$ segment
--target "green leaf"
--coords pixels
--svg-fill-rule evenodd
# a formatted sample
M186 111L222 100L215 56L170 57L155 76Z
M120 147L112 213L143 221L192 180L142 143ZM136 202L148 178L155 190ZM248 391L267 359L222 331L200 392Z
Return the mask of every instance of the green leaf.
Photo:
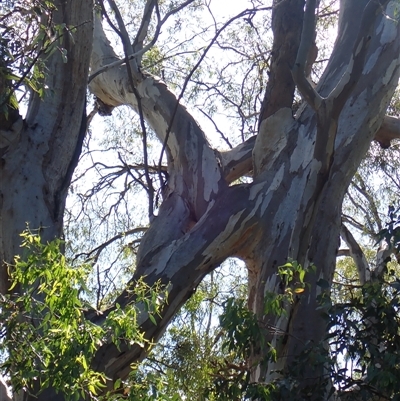
M154 325L157 325L156 319L155 319L154 315L150 314L149 313L149 318Z

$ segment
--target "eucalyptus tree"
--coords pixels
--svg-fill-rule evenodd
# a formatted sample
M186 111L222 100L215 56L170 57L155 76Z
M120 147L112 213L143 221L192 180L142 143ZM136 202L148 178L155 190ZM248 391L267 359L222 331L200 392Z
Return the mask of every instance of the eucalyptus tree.
M320 344L326 337L326 325L317 298L331 287L341 234L355 258L362 283L370 279L372 267L359 254L356 242L342 226L341 211L343 198L357 169L375 138L384 148L400 134L399 119L385 114L398 83L400 58L399 21L400 5L397 0L340 0L336 42L321 75L310 75L317 56L315 41L318 4L316 0L280 0L266 5L256 1L236 17L221 24L215 21L215 34L207 43L193 67L180 83L182 90L178 95L144 63L171 16L202 3L191 0L169 3L148 0L143 4L117 4L112 0L95 5L88 1L71 0L67 3L57 0L32 7L17 3L10 14L41 19L39 25L31 24L26 32L39 26L35 40L11 57L2 43L1 164L1 292L6 295L8 287L8 266L20 252L21 234L28 222L30 229L39 229L43 242L62 237L66 197L87 130L88 119L85 106L87 88L96 98L99 111L105 115L121 105L129 106L138 114L145 147L143 184L150 197L149 226L141 240L136 259L136 269L124 291L100 315L95 309L84 314L91 323L102 325L110 313L135 301L132 289L140 278L150 285L161 282L168 290L168 298L156 319L139 303L137 320L147 340L157 341L173 317L207 274L229 257L236 256L247 265L249 284L248 307L268 329L264 341L275 346L277 358L266 365L259 363L264 357L262 348L254 347L250 363L254 383L267 383L289 370L306 343ZM247 30L259 33L251 19L261 13L269 14L273 36L272 48L260 60L268 70L268 77L262 100L252 115L255 135L225 151L213 149L200 125L181 101L187 86L196 87L196 71L206 59L209 50L218 45L219 35L238 18L248 21ZM110 341L99 345L91 363L92 368L106 375L110 385L128 376L132 364L145 357L147 349L138 344L122 343L117 345ZM278 267L292 260L305 269L307 285L280 316L265 312L266 293L284 294L287 282L277 275ZM160 176L162 201L156 213L154 207L153 177L146 153L146 139L149 128L155 133L166 156L166 166L154 167ZM23 119L16 110L15 93L22 82L31 87L27 116ZM304 365L302 387L312 387L326 374L324 365ZM386 245L377 256L376 274L380 274L393 249ZM103 31L107 23L117 33L122 57ZM50 390L39 395L39 399L63 399ZM30 79L32 71L42 71L38 86ZM14 395L16 399L31 399L28 391ZM226 104L238 104L231 94L224 97ZM15 71L15 60L22 60L19 73ZM259 94L247 92L246 96L256 98ZM258 38L268 44L269 37ZM8 43L17 43L14 36Z

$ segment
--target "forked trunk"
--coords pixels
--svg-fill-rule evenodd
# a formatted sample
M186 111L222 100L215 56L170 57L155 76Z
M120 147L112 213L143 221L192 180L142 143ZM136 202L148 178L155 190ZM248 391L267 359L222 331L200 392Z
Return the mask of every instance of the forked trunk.
M316 298L321 289L316 284L320 278L331 284L339 241L340 213L343 196L350 181L382 122L386 108L398 81L399 65L399 27L395 20L396 6L392 1L387 8L388 18L379 3L365 1L343 2L338 37L330 62L316 90L302 80L301 71L294 74L301 90L308 101L293 118L288 98L279 99L273 91L267 91L263 115L257 139L224 154L212 153L201 130L183 107L179 106L168 137L170 179L168 196L142 242L138 256L136 277L143 276L151 283L159 279L170 286L170 300L156 328L145 316L143 322L148 338L158 338L176 311L190 295L203 276L228 256L239 255L252 266L250 284L250 307L274 330L269 339L277 345L279 359L276 365L256 370L253 378L262 382L270 379L269 371L288 367L307 342L319 343L325 336L325 323L317 310ZM263 315L265 291L279 293L283 288L277 276L277 267L284 264L290 258L307 267L314 263L317 270L305 278L311 287L288 308L288 319ZM163 142L175 108L174 97L161 82L137 70L133 64L131 68L139 94L142 98L143 115ZM138 110L137 96L125 89L129 87L126 68L122 66L105 71L92 81L91 90L105 103L114 106L128 104ZM145 352L137 347L124 347L121 353L111 344L98 351L94 366L114 379L127 376L130 362L142 358ZM92 68L95 72L115 56L98 23ZM226 186L236 178L235 171L250 166L245 160L253 143L253 160L254 182L248 185ZM298 61L287 74L277 74L289 81ZM311 385L316 372L306 371L305 375ZM121 304L128 302L129 297L126 292L117 300ZM300 58L296 56L286 60L279 68ZM282 82L273 82L278 92ZM290 2L281 2L280 7L290 6ZM298 43L286 49L296 50ZM267 102L274 98L273 107ZM354 15L361 15L355 22Z
M399 76L399 26L389 17L396 14L397 7L394 2L388 3L387 16L381 7L368 19L369 31L362 32L368 45L363 61L357 60L356 42L368 18L363 11L369 1L342 2L338 38L329 64L316 90L322 97L322 105L331 102L328 117L322 115L321 109L316 102L299 111L294 122L289 110L282 109L267 117L261 124L254 152L257 175L253 187L266 176L274 172L277 181L270 187L270 195L262 221L263 238L249 259L250 273L250 307L263 321L269 332L267 340L277 349L278 361L264 367L258 366L252 374L255 381L268 382L280 376L277 371L289 372L295 366L294 362L308 343L315 346L324 342L327 323L316 299L323 289L316 283L321 279L330 287L332 283L341 222L341 206L344 194L381 122ZM302 295L295 295L293 305L287 305L287 316L264 315L266 292L282 293L285 289L277 274L277 268L287 262L289 257L307 267L314 264L317 272L306 274L307 285ZM316 365L306 364L302 369L303 381L301 385L310 388L309 399L321 399L321 393L313 393L326 373L324 364ZM318 142L325 138L322 148L326 154L319 159L317 152ZM330 135L323 131L333 131L334 149L329 155ZM339 96L341 91L349 90L346 97ZM357 74L357 81L351 83L352 76ZM328 156L327 170L322 168ZM352 86L351 90L345 89L349 82ZM360 15L358 21L354 20L353 15ZM254 361L263 356L255 354Z
M268 340L278 348L278 362L255 368L253 378L260 382L272 380L272 371L290 368L307 341L318 345L325 337L325 322L317 309L317 297L321 290L317 283L320 278L331 284L339 240L341 202L350 181L382 122L384 114L398 81L400 45L397 18L398 0L386 4L365 0L342 0L338 40L327 68L315 91L304 77L308 54L307 39L309 32L302 26L304 1L275 1L280 8L275 15L283 20L289 15L295 27L294 33L284 30L277 19L273 25L275 37L294 42L285 44L286 58L278 59L279 46L275 46L274 70L264 103L258 137L223 154L211 149L204 134L194 119L162 82L141 70L132 62L128 77L127 66L121 63L112 69L103 66L118 60L102 30L100 20L96 21L92 58L92 73L102 71L90 82L90 90L106 105L115 106L127 104L137 111L142 110L143 116L163 143L167 138L169 179L165 199L141 244L137 260L137 270L130 283L143 276L149 285L159 280L169 286L169 300L155 326L144 310L137 316L147 339L157 340L180 307L190 296L204 276L229 256L241 256L250 266L250 307L270 329ZM19 250L19 235L28 221L32 229L43 228L44 240L61 235L66 192L86 126L82 120L88 63L92 21L91 4L76 0L68 3L60 2L59 20L78 27L74 43L66 43L69 63L65 64L57 53L50 59L48 80L54 93L42 101L34 99L19 137L2 154L0 257L8 263ZM306 267L316 265L316 273L305 276L310 287L287 308L287 318L264 314L265 292L281 293L284 289L277 275L278 266L285 264L289 257ZM147 352L138 346L105 344L97 352L91 365L112 380L127 377L132 363L144 357ZM323 373L323 366L314 371L312 367L304 370L305 385L315 386ZM291 106L295 84L307 101L293 117ZM254 171L254 182L244 185L231 185L234 180L249 170ZM132 300L130 291L126 291L116 300L122 307ZM277 97L280 85L290 91L291 96ZM94 313L87 317L100 325L106 314L101 317ZM6 290L6 268L2 267L2 291ZM298 11L286 14L284 7L298 6ZM50 400L52 396L47 393L39 396L38 400ZM311 14L306 12L303 21L308 21Z

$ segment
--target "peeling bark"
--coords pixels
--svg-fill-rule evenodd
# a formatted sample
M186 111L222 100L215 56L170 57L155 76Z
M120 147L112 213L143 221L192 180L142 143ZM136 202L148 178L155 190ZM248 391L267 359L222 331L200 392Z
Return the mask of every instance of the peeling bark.
M275 227L269 233L270 242L264 240L259 250L259 263L262 268L252 284L256 286L255 293L260 294L251 308L262 315L264 291L280 292L279 282L274 276L277 267L285 262L287 256L302 262L306 266L313 262L317 268L317 274L308 278L311 288L307 294L296 301L289 314L292 318L286 322L271 316L264 317L267 324L288 333L287 341L278 346L278 354L282 357L276 366L269 366L267 372L256 371L256 380L267 380L268 371L289 366L301 345L308 341L317 343L323 339L326 324L316 311L316 298L320 291L316 284L319 278L324 278L328 283L332 282L340 225L340 208L344 193L356 169L381 123L392 92L397 84L399 67L398 48L399 44L395 37L399 34L397 25L389 23L383 14L377 14L374 31L365 60L365 65L342 109L335 134L334 152L322 187L318 189L317 174L322 165L317 165L312 156L314 142L320 134L314 113L309 107L299 114L297 121L300 125L296 133L288 134L297 144L293 150L289 144L280 152L286 156L278 158L279 162L267 167L275 171L284 168L287 176L281 179L285 186L285 197L279 199L275 194L276 210L269 216L274 216L273 220L266 220L263 224ZM317 89L322 94L332 92L348 67L345 63L349 42L339 39L335 45L334 54ZM341 24L346 28L346 38L357 38L359 28L350 14L342 13ZM300 243L304 237L304 232L308 235L304 259ZM311 370L304 373L310 378L320 376L323 372L316 372ZM368 90L371 82L375 82L373 91ZM388 6L389 15L393 10L393 3ZM314 222L310 217L313 213L317 213ZM344 38L343 32L339 32L339 38ZM374 56L377 52L380 56L378 61ZM389 80L392 89L388 92ZM339 56L342 61L338 66ZM347 64L351 58L349 53ZM290 333L296 334L293 338ZM290 172L296 173L290 176Z
M328 97L323 117L317 117L311 107L306 107L294 118L291 113L291 100L282 100L283 104L272 102L271 95L266 96L262 121L256 140L252 139L229 152L215 154L210 148L200 128L193 121L186 110L180 105L167 143L169 167L174 177L169 186L169 196L142 242L139 254L137 276L146 275L150 284L158 279L171 285L170 301L156 328L145 319L143 325L149 338L158 338L177 309L190 295L204 275L229 255L239 255L251 263L250 291L252 295L250 306L266 323L288 334L285 343L277 344L280 359L277 366L270 366L267 371L256 370L255 380L268 380L268 371L284 367L295 357L301 344L310 340L319 343L325 334L325 324L316 311L316 298L320 291L315 283L321 278L332 281L341 224L340 220L341 202L352 176L382 123L385 111L398 79L399 44L396 40L398 26L378 13L373 21L368 13L363 21L375 31L368 44L362 39L365 32L359 33L361 22L352 22L353 8L348 6L341 15L341 27L333 56L321 81L315 90L323 97L332 94L332 105ZM263 299L265 291L280 292L280 284L276 276L277 267L285 263L289 256L307 266L311 263L317 265L317 275L307 278L312 288L290 310L291 321L263 315ZM161 82L147 74L135 74L146 117L162 142L172 118L176 99ZM127 104L137 110L136 99L127 91L126 71L122 66L102 73L91 82L91 91L109 105ZM129 363L144 356L145 351L126 347L121 354L112 345L100 349L94 365L114 379L127 376ZM94 70L116 59L103 35L103 43L95 46ZM255 176L253 184L228 187L229 183L244 172L252 170ZM271 87L289 82L288 74L284 79L269 77ZM350 61L358 45L363 49L355 62ZM122 304L131 299L124 293L117 301ZM252 165L247 161L254 142ZM334 124L328 120L331 112L338 121ZM101 39L101 27L98 23L96 38ZM362 12L367 0L357 3ZM320 145L321 160L314 153ZM379 64L373 56L379 52ZM317 372L309 371L310 380ZM349 86L346 76L353 77ZM281 3L283 15L288 12ZM369 89L370 82L374 82L373 91ZM274 36L279 36L279 26ZM296 339L289 334L296 333Z
M342 0L338 38L326 71L316 88L310 88L304 80L308 50L298 56L304 1L275 1L273 21L275 40L275 51L257 138L252 138L229 152L217 152L211 148L204 133L194 119L162 81L138 68L143 39L146 26L141 27L133 46L124 45L132 68L118 60L105 35L99 17L94 20L94 39L92 53L90 91L106 106L130 105L137 113L140 108L146 121L166 147L170 179L163 204L142 240L137 259L137 270L127 289L116 301L123 307L134 300L129 290L141 276L150 285L159 280L169 288L169 300L155 326L144 311L138 315L139 322L148 339L157 341L176 312L191 295L205 275L230 256L240 256L249 266L249 307L267 324L286 334L280 338L271 333L269 339L278 349L278 363L254 369L253 380L268 381L273 370L284 369L291 364L305 342L321 342L325 334L325 323L317 310L317 297L322 290L316 285L320 278L332 283L341 225L341 202L350 181L374 137L385 146L400 133L398 119L383 117L399 78L400 24L373 9L363 14L364 9L376 2ZM61 2L56 20L79 26L74 44L66 42L69 60L65 65L57 53L49 59L48 81L55 95L41 100L33 97L23 130L16 123L0 133L2 142L7 144L2 159L1 202L0 206L1 228L0 258L9 263L19 251L19 236L27 220L32 228L41 228L44 241L61 235L66 192L80 149L85 129L84 104L92 23L92 3L73 0L67 5ZM264 296L267 291L278 293L283 290L276 271L289 257L307 267L314 263L318 272L306 278L311 287L288 308L288 319L264 314ZM131 364L146 356L146 350L125 343L118 350L112 343L101 346L91 364L94 368L105 373L111 381L128 376ZM294 117L291 109L296 82L307 102ZM305 384L311 385L324 372L305 367ZM231 185L234 180L253 171L254 181L246 185ZM101 316L89 311L86 318L100 325L111 308ZM2 292L7 290L6 269L4 265L1 274ZM63 399L50 391L41 395L39 399ZM396 2L389 2L386 13L393 18ZM354 15L365 15L361 20L354 20ZM372 32L366 36L365 26ZM154 2L148 1L149 11Z

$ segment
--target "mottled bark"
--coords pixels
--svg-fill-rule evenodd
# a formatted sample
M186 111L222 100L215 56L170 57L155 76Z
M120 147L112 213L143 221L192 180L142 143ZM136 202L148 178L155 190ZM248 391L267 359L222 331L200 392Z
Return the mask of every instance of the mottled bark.
M258 295L251 306L262 317L263 305L264 291L281 292L281 285L276 276L276 267L284 263L289 256L307 266L313 263L317 268L317 274L306 278L311 285L304 296L298 298L288 312L288 320L269 316L264 317L267 324L287 334L282 341L276 343L280 357L276 366L270 365L266 371L258 370L254 376L259 380L268 380L269 371L290 366L299 351L308 340L316 344L325 336L325 323L316 307L316 298L320 290L315 284L321 277L331 284L334 269L340 226L340 215L341 203L346 189L369 145L381 124L388 103L398 80L399 60L398 24L389 22L382 12L377 12L371 22L372 32L368 50L358 72L359 76L345 100L333 135L335 140L333 151L321 183L318 179L324 160L319 163L314 158L318 137L327 133L321 130L317 122L318 114L307 107L299 113L295 123L297 126L282 129L280 139L268 129L268 119L264 122L266 127L265 138L258 137L255 146L256 150L259 140L269 152L271 143L274 160L264 154L266 165L259 166L266 171L282 171L282 193L280 198L275 191L276 208L270 216L263 224L269 235L263 237L272 239L261 244L257 250L258 264L262 266L257 276L253 274L252 285L257 288L252 292ZM317 88L322 103L329 101L329 95L333 93L336 100L341 96L339 83L343 83L343 90L349 84L346 78L354 73L349 66L355 65L353 53L354 47L349 38L360 40L359 23L354 21L352 10L349 6L341 15L340 28L346 30L346 35L340 30L331 60ZM314 377L319 377L323 372L305 368L305 376L310 378L310 386ZM388 8L389 15L394 14L395 6L392 2ZM287 113L281 118L281 126L286 128L282 118L291 118ZM356 3L367 5L368 1ZM282 157L277 156L278 148ZM274 139L269 141L269 135Z
M86 112L85 108L87 80L93 32L92 1L71 0L67 2L55 1L57 9L54 13L52 21L56 24L64 23L70 27L76 26L76 32L63 35L61 39L62 45L67 51L68 62L64 62L60 52L55 51L53 55L46 59L46 77L42 85L51 88L41 100L35 93L31 99L25 121L20 119L11 127L1 127L0 171L0 292L4 294L8 291L9 286L6 263L12 263L15 256L21 253L21 232L27 228L39 230L44 242L62 236L64 207L68 189L72 175L77 163L86 129ZM26 394L15 395L15 399L28 399Z
M73 0L66 5L62 1L58 6L58 11L54 13L54 23L65 23L70 26L77 26L73 41L68 34L62 35L62 44L67 50L68 61L64 63L60 53L56 51L46 62L47 72L44 85L52 88L42 100L35 93L31 99L25 121L18 126L18 133L9 137L10 141L2 147L0 193L0 259L10 264L19 252L20 239L19 234L28 226L33 230L40 229L43 241L62 236L63 214L67 192L71 177L76 164L86 126L85 122L86 114L85 107L86 85L91 48L92 29L92 2ZM0 281L2 294L7 291L7 268L2 264Z
M267 339L278 347L278 363L253 370L254 381L269 381L271 370L288 367L307 340L317 343L325 337L325 323L317 310L318 280L323 277L328 283L332 281L341 223L341 202L350 181L373 139L388 120L382 125L384 114L399 77L399 26L394 19L395 1L387 7L388 18L380 11L365 15L365 19L354 19L354 15L362 15L368 0L342 1L338 37L331 59L321 80L315 89L307 85L304 58L298 58L304 1L276 1L274 15L275 53L258 135L229 152L217 152L211 149L202 130L186 109L159 79L139 70L140 56L133 58L130 70L118 60L103 32L100 19L96 20L92 53L90 90L106 106L128 105L142 114L162 143L166 143L169 178L164 201L144 237L137 258L137 270L129 285L142 276L149 285L159 280L169 287L169 300L155 326L144 311L139 314L139 322L148 339L157 340L180 307L191 295L205 275L230 256L238 256L247 261L249 268L250 308L266 323L286 335ZM56 20L78 26L74 43L67 41L68 63L64 64L57 53L49 59L48 82L54 93L42 100L33 97L25 124L8 127L7 146L3 148L0 215L1 219L0 257L8 263L19 251L19 235L28 221L31 228L41 228L44 241L61 235L66 192L84 133L84 103L89 54L91 49L92 10L90 2L73 1L60 5ZM307 266L314 263L318 272L306 278L311 287L289 307L287 319L264 315L264 296L266 291L281 292L282 286L277 275L277 267L285 263L289 257ZM127 377L132 363L144 357L147 351L137 346L105 344L98 351L91 365L113 380ZM291 108L296 81L307 101L293 117ZM234 180L252 170L254 177L252 184L229 186ZM127 290L116 300L122 307L133 300ZM305 368L308 384L323 372ZM101 325L106 313L101 316L89 312L86 317ZM139 35L133 50L125 43L127 57L142 45ZM40 400L61 400L50 391L40 396ZM3 266L1 281L6 292L6 271ZM299 67L293 72L296 59Z
M268 380L268 372L291 362L306 341L320 342L325 334L324 322L316 311L317 282L321 277L331 283L339 241L341 201L352 176L382 123L385 111L398 79L399 49L397 24L381 12L366 14L364 19L354 23L354 6L347 5L341 15L339 35L333 55L325 73L315 92L324 110L317 113L306 104L293 118L289 100L283 100L280 106L271 106L271 96L266 96L264 110L273 110L264 115L258 136L230 152L221 154L212 152L200 129L183 107L179 106L167 144L170 170L174 177L169 186L169 195L143 241L139 252L137 276L146 275L150 284L159 279L171 286L169 303L156 328L144 316L143 325L149 338L158 338L175 312L189 296L204 275L228 256L237 254L251 263L250 290L250 306L267 323L286 333L285 341L277 342L279 362L265 371L259 370L253 375L256 380ZM308 266L312 262L317 266L317 274L307 278L311 289L289 309L289 320L263 315L263 299L265 291L280 292L282 287L276 275L277 268L290 257ZM137 88L141 95L145 117L163 142L177 101L163 83L147 74L136 74ZM127 91L126 67L122 66L105 72L92 80L91 89L102 101L111 105L128 104L137 110L137 100ZM120 354L111 344L99 350L94 367L106 371L111 378L125 377L129 370L129 363L145 355L144 350L125 347ZM105 38L93 60L94 71L115 58ZM228 187L228 183L237 176L235 170L242 172L253 170L255 176L253 184ZM286 73L281 83L276 76L270 86L278 88L280 83L286 85L289 79ZM357 2L358 11L362 14L367 1ZM253 164L248 163L248 154L253 147ZM127 294L122 294L118 302L128 302ZM393 13L393 3L387 13ZM279 37L279 25L274 34ZM309 371L310 378L317 372Z

